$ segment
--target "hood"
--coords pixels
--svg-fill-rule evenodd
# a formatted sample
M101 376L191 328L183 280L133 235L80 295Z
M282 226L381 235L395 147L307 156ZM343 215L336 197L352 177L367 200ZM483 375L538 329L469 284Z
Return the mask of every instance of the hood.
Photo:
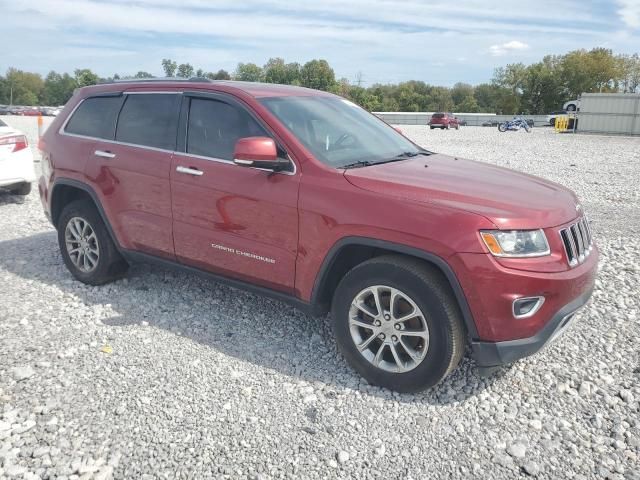
M356 187L386 195L426 203L433 203L482 215L501 229L523 229L546 228L566 223L578 217L578 202L573 192L558 184L530 175L484 163L456 158L440 154L434 154L402 161L361 168L345 170L345 178Z

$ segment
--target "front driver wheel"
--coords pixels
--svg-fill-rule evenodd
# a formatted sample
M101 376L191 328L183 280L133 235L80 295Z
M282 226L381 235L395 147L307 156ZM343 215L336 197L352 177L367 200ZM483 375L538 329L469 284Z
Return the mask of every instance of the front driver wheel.
M437 384L458 365L464 350L464 329L460 311L446 280L438 270L417 260L399 256L383 256L372 259L357 266L345 275L338 286L332 303L332 321L338 347L350 365L372 384L403 392L413 392L422 390Z

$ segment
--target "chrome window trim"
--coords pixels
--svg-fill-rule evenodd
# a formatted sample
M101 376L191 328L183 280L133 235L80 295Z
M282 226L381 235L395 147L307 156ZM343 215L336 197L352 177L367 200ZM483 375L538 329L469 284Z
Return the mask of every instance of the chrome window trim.
M271 170L267 169L260 168L254 167L245 167L235 164L233 160L229 160L218 158L194 154L183 152L174 152L176 155L183 156L214 162L232 165L232 166L244 169L249 168L256 170L265 171L270 173L287 175L292 176L297 173L297 167L295 161L294 163L287 153L287 158L293 166L294 168L292 172L282 171L275 172Z

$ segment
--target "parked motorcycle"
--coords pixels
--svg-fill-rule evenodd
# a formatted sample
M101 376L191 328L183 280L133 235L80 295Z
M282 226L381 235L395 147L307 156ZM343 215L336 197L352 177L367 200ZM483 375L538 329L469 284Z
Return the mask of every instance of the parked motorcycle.
M526 120L521 117L514 117L511 121L503 122L498 125L498 129L500 132L513 131L517 131L524 127L526 132L530 132L530 127Z

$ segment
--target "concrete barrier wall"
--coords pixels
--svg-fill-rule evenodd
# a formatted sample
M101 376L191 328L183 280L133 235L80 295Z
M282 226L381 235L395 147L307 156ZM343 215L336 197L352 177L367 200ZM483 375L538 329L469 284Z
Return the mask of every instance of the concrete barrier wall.
M372 112L387 123L399 125L426 125L434 112ZM461 121L466 121L468 126L480 126L486 122L496 122L498 123L513 119L513 115L478 114L460 113L453 114ZM548 125L546 115L523 115L526 120L533 119L535 126L544 126Z

